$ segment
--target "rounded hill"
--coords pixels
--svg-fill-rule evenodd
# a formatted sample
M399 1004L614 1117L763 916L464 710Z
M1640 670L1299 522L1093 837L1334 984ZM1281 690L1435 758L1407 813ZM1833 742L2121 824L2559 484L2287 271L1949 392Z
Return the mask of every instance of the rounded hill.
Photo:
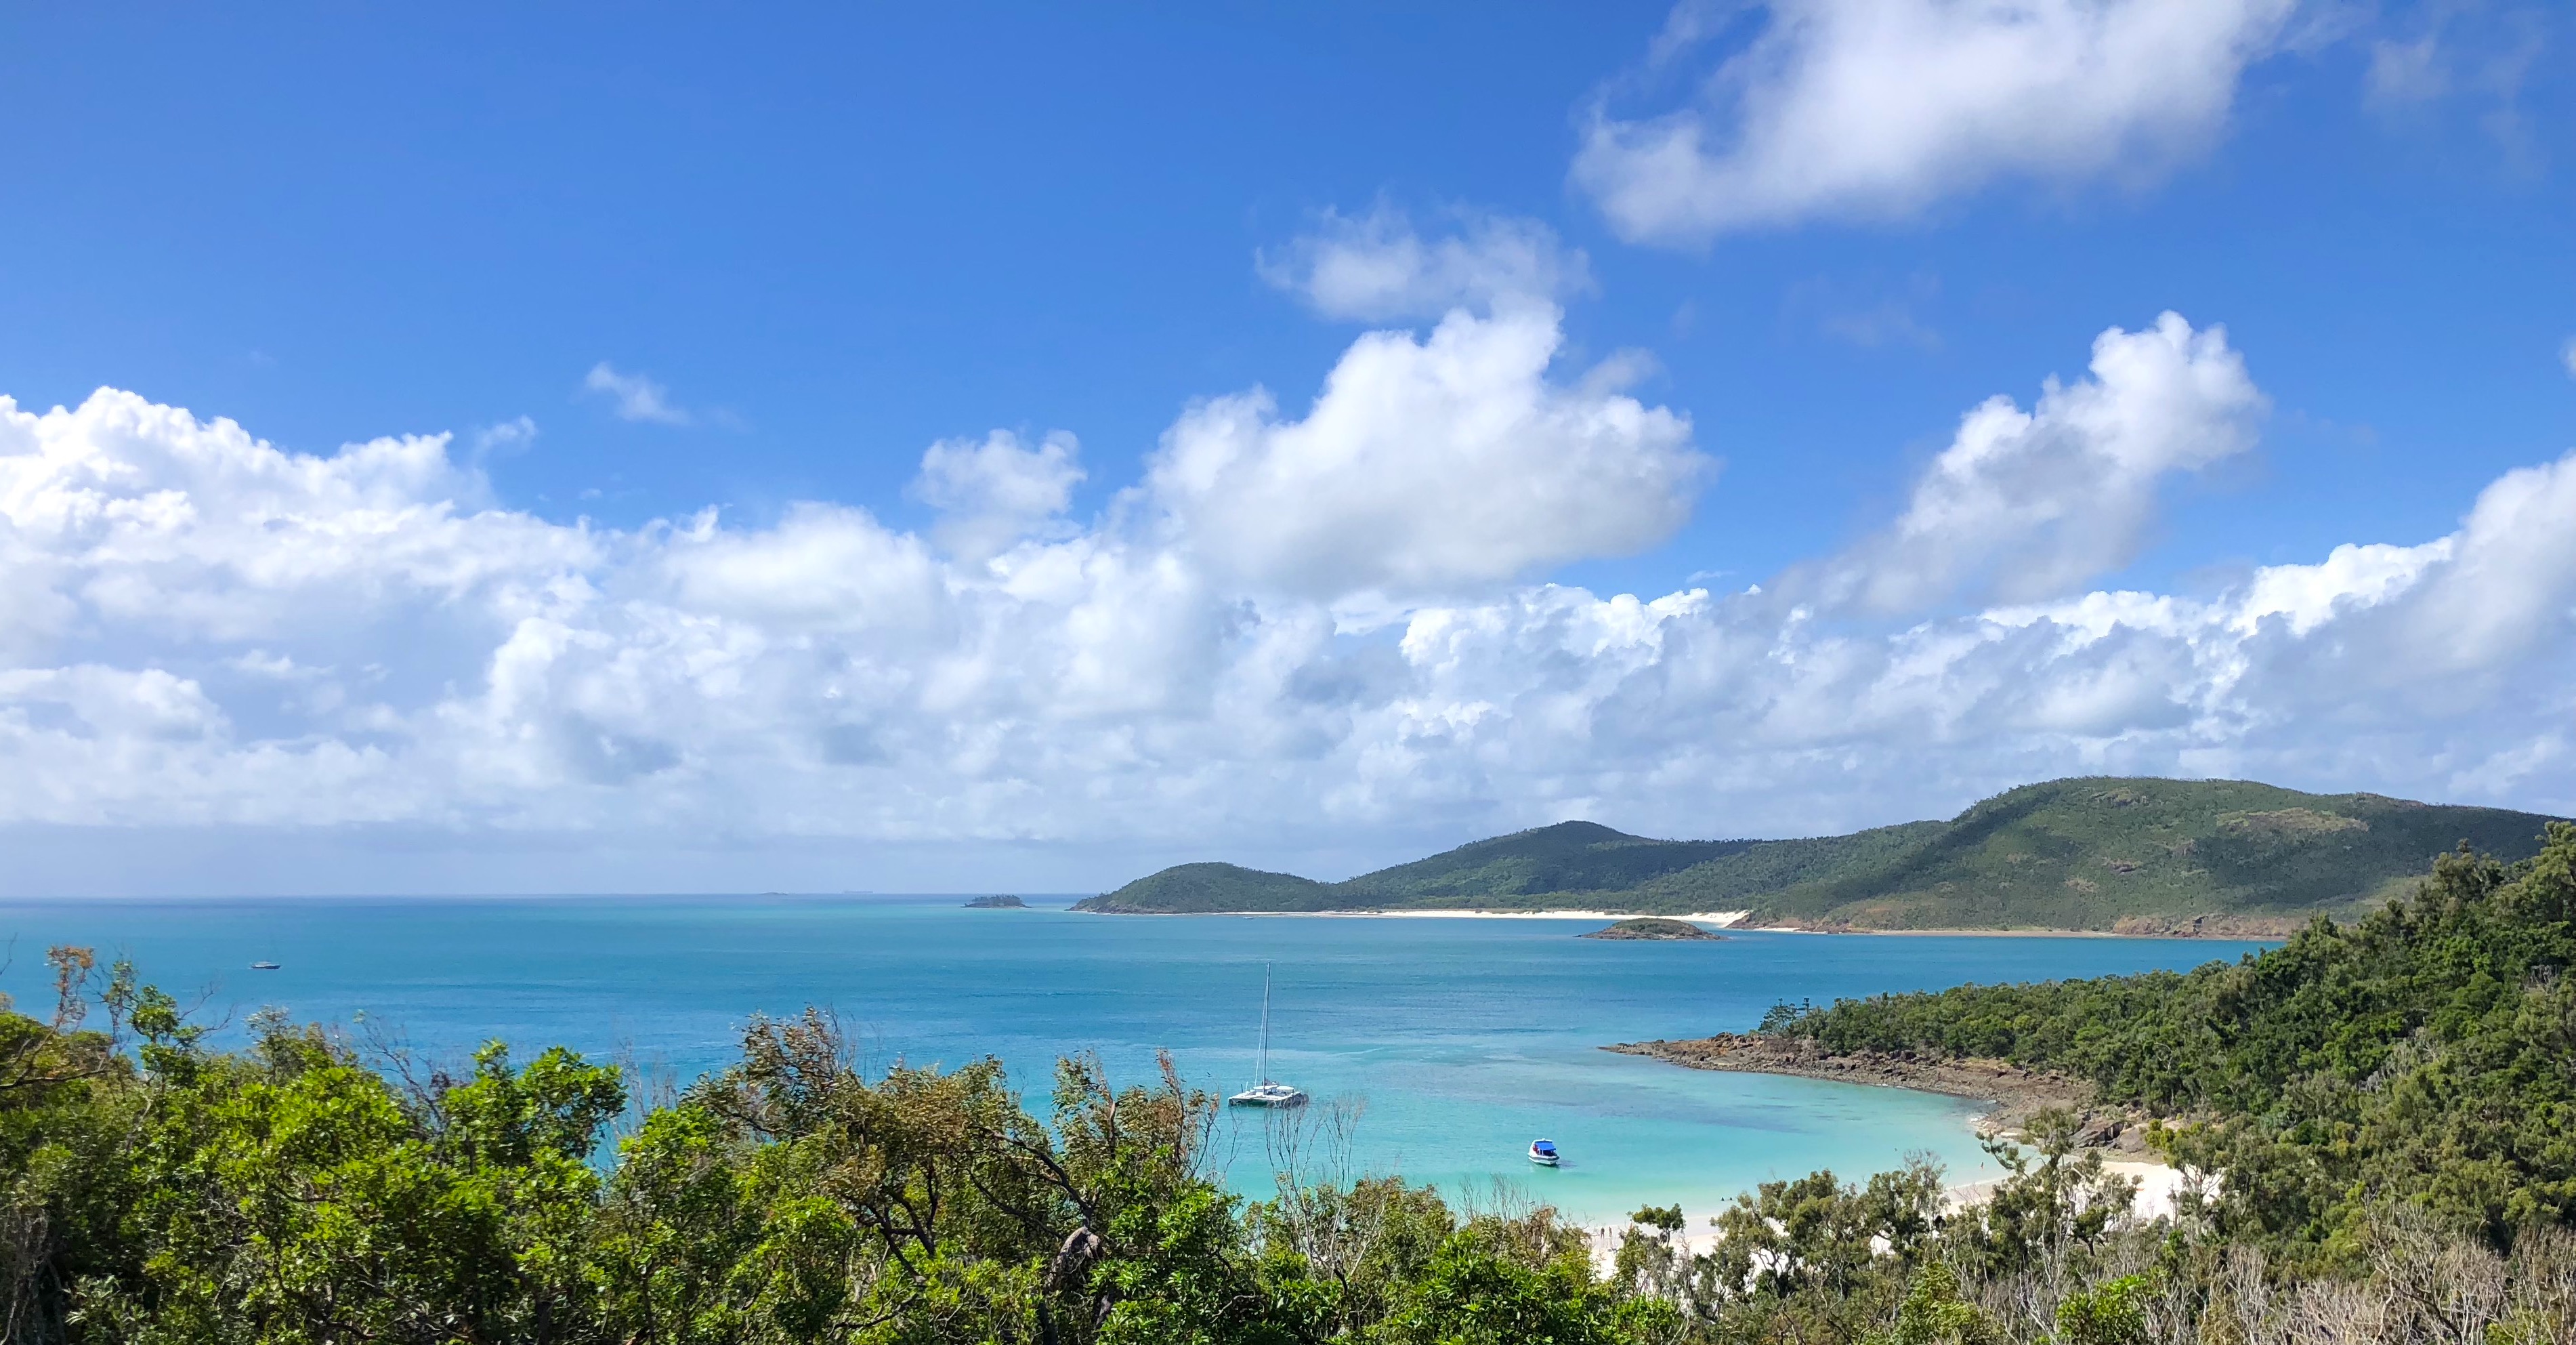
M1983 800L1947 821L1927 820L1838 835L1776 840L1662 840L1630 835L1591 821L1572 821L1499 836L1333 884L1213 862L1176 866L1080 904L1084 910L1145 913L1432 909L1591 910L1670 916L1742 910L1757 924L1833 929L2027 929L2283 935L2317 914L2347 915L2407 889L2435 856L2463 844L2510 861L2536 854L2547 817L2503 809L2418 803L2369 793L2309 794L2249 781L2086 777L2023 786Z

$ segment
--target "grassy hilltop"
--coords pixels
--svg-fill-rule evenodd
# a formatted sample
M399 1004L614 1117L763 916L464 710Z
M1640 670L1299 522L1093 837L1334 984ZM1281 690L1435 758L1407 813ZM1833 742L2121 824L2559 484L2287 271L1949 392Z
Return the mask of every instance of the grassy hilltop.
M1951 820L1908 823L1838 836L1785 840L1671 841L1634 837L1591 822L1567 822L1476 843L1334 884L1214 862L1175 866L1080 904L1084 909L1125 914L1342 910L1607 908L1647 915L1750 909L1756 922L1873 929L2011 928L2229 933L2284 927L2319 912L2343 912L2398 889L2460 841L2507 860L2535 855L2546 817L2501 809L2422 804L2370 794L2312 795L2251 782L2080 777L2027 786L1982 801Z

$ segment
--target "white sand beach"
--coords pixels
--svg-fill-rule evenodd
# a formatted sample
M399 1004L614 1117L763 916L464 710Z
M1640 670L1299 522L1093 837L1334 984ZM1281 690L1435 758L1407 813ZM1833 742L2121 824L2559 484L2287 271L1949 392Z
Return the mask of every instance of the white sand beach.
M2192 1179L2184 1172L2158 1161L2142 1159L2107 1160L2103 1165L2106 1172L2135 1179L2138 1184L2129 1213L2134 1219L2145 1220L2174 1216L2180 1195ZM1953 1186L1944 1192L1944 1206L1953 1211L1984 1202L1999 1184L2000 1178Z
M1652 917L1673 919L1728 928L1748 918L1750 911L1707 912L1665 916L1648 913L1581 909L1532 911L1520 910L1442 909L1360 910L1245 912L1198 912L1176 913L1266 918L1487 919L1587 919L1615 920Z
M2184 1172L2156 1161L2122 1159L2105 1161L2105 1171L2137 1179L2138 1185L2129 1213L2132 1219L2147 1221L2174 1216L2178 1198L2190 1179ZM1596 1265L1605 1269L1614 1261L1618 1247L1631 1225L1623 1221L1587 1223L1584 1227ZM1686 1211L1685 1227L1676 1239L1694 1255L1713 1251L1720 1235L1709 1223L1714 1211ZM1958 1185L1944 1190L1944 1209L1951 1213L1986 1201L1999 1183L1999 1178Z

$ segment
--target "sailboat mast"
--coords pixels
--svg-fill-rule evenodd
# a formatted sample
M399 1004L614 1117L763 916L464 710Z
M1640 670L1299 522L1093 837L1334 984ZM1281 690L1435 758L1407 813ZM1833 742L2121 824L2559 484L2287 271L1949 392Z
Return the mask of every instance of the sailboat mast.
M1270 1005L1270 965L1265 963L1264 998L1259 1043L1257 1084L1265 1084L1269 1082L1267 1071L1267 1040Z

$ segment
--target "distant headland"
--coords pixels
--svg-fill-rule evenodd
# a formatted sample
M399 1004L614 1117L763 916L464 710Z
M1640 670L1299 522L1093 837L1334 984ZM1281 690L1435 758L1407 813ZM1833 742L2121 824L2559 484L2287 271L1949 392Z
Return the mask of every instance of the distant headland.
M2067 931L2175 937L2281 938L2319 915L2346 915L2408 888L2436 855L2463 843L2507 861L2537 854L2546 816L2503 809L2427 804L2363 793L2318 796L2253 782L2084 777L2024 786L1979 802L1956 817L1804 839L1691 841L1647 839L1576 820L1474 843L1334 884L1212 861L1171 867L1075 905L1078 910L1118 914L1504 912L1677 916L1744 910L1739 926L1826 931Z

